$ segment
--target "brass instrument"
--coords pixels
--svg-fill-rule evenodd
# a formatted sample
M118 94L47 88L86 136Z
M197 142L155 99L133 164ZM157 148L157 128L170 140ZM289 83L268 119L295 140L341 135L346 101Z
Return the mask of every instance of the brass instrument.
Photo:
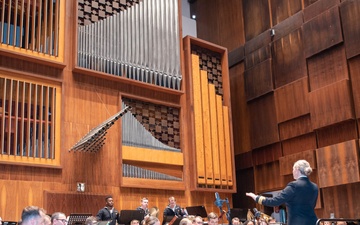
M261 219L268 223L272 220L274 219L270 216L262 212L256 210L255 213L255 215L252 213L250 209L248 209L247 218L247 220Z

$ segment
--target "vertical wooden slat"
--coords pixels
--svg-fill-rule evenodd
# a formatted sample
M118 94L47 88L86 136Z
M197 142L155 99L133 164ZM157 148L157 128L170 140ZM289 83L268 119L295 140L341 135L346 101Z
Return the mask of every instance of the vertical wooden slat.
M31 144L30 146L31 140L31 135L30 137L31 127L31 119L32 121L31 114L31 109L32 89L32 85L31 83L27 83L28 88L28 92L27 97L28 95L27 110L27 124L26 141L26 155L24 155L28 157L30 156L30 152Z
M37 96L38 88L37 84L32 84L34 88L33 94L33 112L32 125L33 129L32 136L32 148L33 152L32 157L36 157L37 148L36 144L37 126L36 128L37 122L36 123L37 117Z
M55 105L56 93L56 88L51 88L52 92L51 97L51 122L50 120L51 126L51 140L50 138L51 146L51 159L54 159L55 157L55 123L56 109Z
M33 1L35 2L39 1L39 4L36 9L36 6L35 9L37 16L37 23L36 40L36 50L39 52L41 52L41 38L42 20L42 0L36 0L38 1Z
M224 124L225 145L226 159L227 180L229 186L232 186L233 184L233 159L232 155L231 142L230 138L232 138L230 135L230 130L229 113L229 109L227 106L223 106Z
M31 18L32 16L31 27L31 45L30 49L33 50L35 50L36 40L36 29L35 25L36 21L36 1L32 1L32 13Z
M7 16L7 29L6 40L6 44L10 44L10 33L11 17L11 6L12 0L8 0L8 5L7 10L8 8L7 13L8 13Z
M6 101L7 85L7 80L6 78L2 78L3 82L2 100L2 106L1 104L2 112L2 119L0 136L2 137L0 141L1 141L0 149L3 149L1 150L2 152L0 153L4 153L5 148L4 143L5 145L5 119L6 115L5 110L6 110L5 105L6 107Z
M18 118L19 112L19 81L17 80L18 81L14 81L14 85L16 86L14 92L14 101L15 105L14 110L15 110L14 123L14 131L13 148L13 155L17 155L17 146L19 142L18 141L18 129L19 131L18 125L19 121L18 123L19 116Z
M53 25L54 20L53 22L54 12L54 6L53 8L54 2L50 0L48 1L50 1L50 5L49 20L49 41L48 50L49 48L48 53L50 54L54 54L53 49L53 27L54 23Z
M58 54L58 37L59 33L58 35L59 29L59 0L54 0L56 1L55 10L55 19L54 36L54 50L53 55L57 56Z
M205 175L205 167L204 144L202 113L201 90L200 80L199 57L196 55L192 55L192 80L193 86L194 116L195 128L195 132L196 140L195 138L196 152L196 160L197 176L197 180L198 184L206 184Z
M25 48L28 49L29 49L29 45L30 39L29 39L31 34L30 33L30 26L31 26L30 22L31 6L31 0L28 0L27 3L26 12L25 33Z
M47 30L48 22L47 24L48 20L48 1L50 0L44 0L44 7L43 14L44 22L43 20L44 25L43 28L44 26L43 35L43 41L42 46L43 44L43 51L41 52L46 53L48 53L48 48L47 41L46 41L49 36L49 40L50 38L50 37L47 32L48 28Z
M219 160L220 164L220 171L221 185L223 185L227 186L226 164L225 144L224 127L223 121L222 98L220 95L216 95L216 101L217 121L218 141Z
M23 23L25 10L24 4L25 0L21 0L21 4L20 17L20 32L19 36L20 34L19 39L20 47L25 47L22 44L23 40L23 36L22 38L24 31L24 21ZM25 88L25 83L24 86Z
M50 87L44 87L46 88L45 95L45 109L44 114L45 118L44 127L44 144L45 158L48 159L49 159L49 154L50 156L48 144L49 144L48 138L49 136L49 101L49 91Z
M211 139L210 137L211 143L211 148L213 163L213 168L214 184L216 185L220 185L221 181L220 180L220 172L219 153L218 142L217 121L216 103L215 92L215 86L212 84L208 84L209 97L210 117Z
M22 94L21 103L21 117L20 134L20 156L23 156L24 144L25 125L25 111L26 103L25 105L26 93L26 84L25 82L21 82L22 86L21 90Z
M1 17L1 21L0 21L2 25L0 31L0 43L2 43L3 39L4 32L3 34L5 19L5 0L3 0L2 3Z
M13 23L14 27L13 38L13 46L16 46L17 32L17 25L18 9L18 0L14 0L14 6L15 10L14 8Z
M10 152L11 141L12 125L12 101L13 95L12 97L13 89L13 80L9 80L9 91L8 104L7 102L8 108L8 120L7 125L8 123L8 128L7 133L8 131L6 151L9 156Z
M202 70L199 72L201 73L200 78L201 76L201 85L202 107L203 122L204 140L204 150L205 154L206 176L206 184L212 185L214 183L213 170L213 164L211 148L211 134L210 117L209 94L208 89L207 72Z
M42 158L44 154L43 154L44 152L42 143L43 143L42 139L43 135L43 104L44 106L43 97L44 97L43 94L44 87L45 86L41 85L39 87L39 107L39 116L37 124L38 122L39 133L38 138L38 142L39 158Z

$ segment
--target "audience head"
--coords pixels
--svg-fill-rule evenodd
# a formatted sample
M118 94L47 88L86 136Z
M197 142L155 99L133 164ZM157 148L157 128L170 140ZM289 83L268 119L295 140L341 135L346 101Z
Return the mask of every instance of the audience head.
M202 225L203 223L203 218L199 216L196 216L195 218L195 222L193 222L197 225Z
M183 218L183 220L182 218L179 224L180 225L192 225L192 221L191 220L187 218Z
M153 216L150 216L144 219L144 225L160 225L160 222L158 218Z
M130 225L139 225L140 224L139 220L138 220L135 219L131 221Z
M152 207L149 211L150 216L158 217L159 211L160 210L156 207Z
M2 225L2 218L0 216L0 225Z
M40 208L36 206L28 206L23 209L21 217L21 224L24 225L40 225L44 222L43 220L46 213L45 214L45 210Z
M346 225L348 223L345 221L338 221L337 220L336 225Z
M309 163L305 160L298 160L298 161L294 163L293 168L293 173L294 179L300 178L298 177L300 176L309 176L311 174L312 170L312 169Z
M169 202L169 206L172 208L176 206L176 201L175 197L171 196L173 197L169 197L168 202Z
M52 224L51 221L51 217L50 216L45 214L43 217L43 221L42 224L45 225L51 225Z
M51 217L51 221L53 225L67 225L68 222L65 214L61 212L56 212L54 213L53 213Z
M145 209L149 208L148 207L148 198L145 197L141 199L141 203L140 203L142 208Z
M110 195L109 195L105 197L106 207L112 208L114 205L113 197Z
M218 217L216 213L212 212L210 213L209 213L207 217L208 219L208 224L211 225L217 225L218 223Z
M232 220L232 225L240 225L241 223L240 224L240 219L238 217L234 217Z
M248 220L244 222L244 225L255 225L254 221L250 220Z
M87 218L85 222L85 225L93 225L98 223L97 218L93 216L91 216Z

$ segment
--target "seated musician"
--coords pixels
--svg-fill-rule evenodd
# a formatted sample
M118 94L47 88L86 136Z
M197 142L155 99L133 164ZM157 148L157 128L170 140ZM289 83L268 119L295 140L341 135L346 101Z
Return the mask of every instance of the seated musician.
M208 219L208 224L211 225L218 225L218 221L219 219L217 214L213 212L210 212L207 217Z
M185 211L178 205L176 205L176 201L175 197L171 197L168 199L169 203L168 206L165 208L163 213L164 217L164 218L169 216L173 216L182 217L186 215Z
M150 214L148 207L148 202L149 204L148 198L144 197L145 198L142 198L140 202L140 206L135 209L138 210L144 213L144 218L150 217L149 216L149 212Z

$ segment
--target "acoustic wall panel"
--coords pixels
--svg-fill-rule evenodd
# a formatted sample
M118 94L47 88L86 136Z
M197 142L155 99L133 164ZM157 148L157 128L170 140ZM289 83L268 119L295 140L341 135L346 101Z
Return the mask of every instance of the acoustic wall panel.
M295 30L300 29L303 24L303 12L301 11L294 14L294 15L275 25L270 29L273 29L275 31L275 35L272 37L272 41L275 41L287 35Z
M284 156L286 156L304 151L311 150L315 150L317 147L317 143L316 134L313 132L303 135L299 136L289 139L282 141L282 151Z
M303 13L304 17L304 21L306 22L317 16L327 10L339 4L340 4L340 0L320 0L316 2L308 7L304 8Z
M313 129L317 129L347 120L355 118L354 111L352 104L352 100L350 94L350 85L348 80L343 80L330 85L329 85L317 90L310 92L309 104L310 106L311 121Z
M278 124L279 128L280 139L283 140L289 139L294 137L303 135L309 133L313 131L311 123L310 113L303 116L286 121L282 123Z
M252 156L254 165L259 165L268 163L273 161L277 161L282 155L281 143L279 142L274 144L269 145L259 148L253 150L252 152Z
M296 80L307 76L306 63L303 47L303 37L301 29L298 29L286 36L276 41L274 41L272 49L273 57L273 66L275 86L276 88L290 83Z
M273 0L270 5L271 9L272 25L275 25L281 22L290 16L301 10L302 6L302 1L300 0L295 0L291 1L285 0Z
M260 48L252 52L245 56L245 70L248 70L262 62L271 58L271 50L270 45L266 45L266 46Z
M312 56L330 47L342 42L343 40L341 27L339 14L339 10L337 6L327 10L311 20L303 24L303 33L304 39L305 55L307 58Z
M266 192L272 190L279 190L283 189L286 184L284 181L284 177L283 176L279 176L278 172L279 170L279 163L277 161L269 163L260 165L255 167L255 184L256 190L255 188L255 193L259 193Z
M343 45L337 45L326 50L308 59L308 67L310 90L312 91L328 85L344 79L349 79L347 63L345 53L345 49Z
M268 93L272 91L273 91L273 84L271 68L271 60L269 59L248 70L246 70L244 75L245 81L245 88L247 102Z
M317 167L315 155L315 151L313 150L306 150L308 151L303 151L295 154L289 155L282 157L279 159L280 167L280 175L287 175L292 174L293 168L294 163L299 160L302 159L307 160L313 169L316 169Z
M317 143L318 147L323 147L351 140L356 139L358 138L358 134L356 120L347 120L336 124L319 129L316 131L317 137Z
M352 89L352 96L355 110L356 118L360 118L360 56L356 56L349 60L348 61L349 68L351 81Z
M305 77L282 87L278 88L274 91L275 105L276 106L277 122L280 123L305 115L309 113L309 104L308 100L309 94L308 85L308 81L307 77Z
M360 44L359 40L360 34L360 1L356 0L346 0L341 2L340 9L341 23L342 25L344 38L344 42L346 50L346 54L348 59L357 55L360 53Z
M316 154L319 178L319 187L321 188L334 186L358 182L360 181L359 168L359 151L358 140L353 140L344 142L329 146L317 149Z

